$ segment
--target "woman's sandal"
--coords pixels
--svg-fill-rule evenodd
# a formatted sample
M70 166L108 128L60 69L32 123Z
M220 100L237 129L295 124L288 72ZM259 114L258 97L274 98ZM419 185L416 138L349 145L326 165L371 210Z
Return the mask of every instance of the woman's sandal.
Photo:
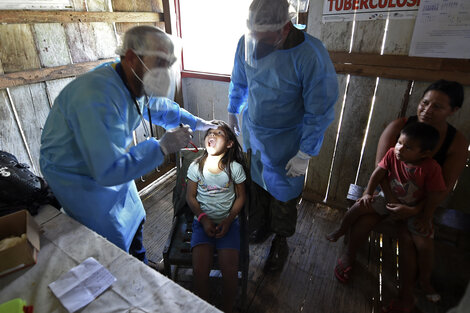
M393 299L387 307L382 307L381 313L410 313L412 312L414 308L414 304L410 307L406 308L398 305L398 301L394 300Z
M337 264L335 267L334 272L335 276L340 282L345 284L348 282L349 278L349 277L348 273L352 270L352 266L347 266L345 267L342 262L341 259L338 259Z

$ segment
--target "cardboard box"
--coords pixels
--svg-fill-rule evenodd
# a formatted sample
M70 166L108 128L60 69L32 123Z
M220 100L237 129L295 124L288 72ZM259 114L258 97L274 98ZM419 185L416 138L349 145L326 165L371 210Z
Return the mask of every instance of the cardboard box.
M29 266L36 264L37 260L37 255L40 249L40 234L39 227L27 210L23 210L11 214L0 217L0 240L10 237L15 236L21 237L22 234L26 234L26 239L20 243L15 245L0 252L0 277Z

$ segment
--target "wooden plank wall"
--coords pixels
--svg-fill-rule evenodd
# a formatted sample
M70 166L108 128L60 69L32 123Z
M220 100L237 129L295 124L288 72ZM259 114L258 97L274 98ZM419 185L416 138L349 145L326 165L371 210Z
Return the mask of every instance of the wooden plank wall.
M421 58L416 60L424 63L423 67L434 68L432 78L416 80L389 78L394 76L383 70L374 69L378 73L382 73L381 78L367 73L364 67L356 71L353 65L336 63L340 90L340 95L336 105L336 118L325 134L324 142L319 156L312 159L307 176L305 189L303 194L304 198L314 201L323 201L332 206L345 208L349 205L346 198L350 183L365 186L375 166L375 153L380 134L387 124L403 114L407 116L416 114L417 105L425 88L441 73L448 79L454 78L452 71L439 71L439 64L446 63L440 59L432 60ZM375 56L385 55L406 56L400 59L405 63L415 61L406 59L410 44L414 26L414 20L389 20L388 26L386 20L330 22L323 24L321 20L323 1L310 1L307 32L322 40L329 51L334 62L349 53L354 58L363 58L368 55ZM463 107L449 121L470 139L470 90L468 61L450 59L448 63L458 62L461 67L460 72L456 72L454 79L463 83L465 90L465 101ZM417 73L417 77L427 77L426 74Z
M39 175L39 154L41 130L54 101L61 89L77 75L81 74L99 64L116 58L115 50L123 33L129 28L140 23L155 25L163 29L165 28L163 20L158 17L163 15L163 7L162 0L113 0L109 1L97 0L71 0L72 11L0 11L0 95L0 149L15 154L21 162L29 164L34 172ZM142 140L142 129L137 129L136 142ZM132 14L114 13L115 12L141 12ZM158 130L160 136L163 130Z

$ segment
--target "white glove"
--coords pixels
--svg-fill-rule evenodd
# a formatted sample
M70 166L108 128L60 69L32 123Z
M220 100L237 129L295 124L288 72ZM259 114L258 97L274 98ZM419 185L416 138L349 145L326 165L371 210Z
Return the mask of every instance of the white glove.
M228 113L228 124L232 129L237 137L240 133L240 129L238 119L238 115L233 113Z
M165 155L175 152L182 148L186 147L192 136L192 131L189 125L184 125L167 130L159 141L160 147L162 151Z
M213 124L213 123L197 117L196 129L194 130L199 131L206 131L210 129L215 129L219 127L218 125Z
M295 177L303 175L305 175L310 157L309 155L299 150L296 155L289 160L285 168L287 171L286 175L289 177Z

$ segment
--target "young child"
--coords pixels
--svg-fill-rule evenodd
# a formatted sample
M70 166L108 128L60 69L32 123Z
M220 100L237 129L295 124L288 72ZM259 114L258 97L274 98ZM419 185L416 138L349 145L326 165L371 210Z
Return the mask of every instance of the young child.
M350 226L355 223L358 217L365 214L377 214L384 217L393 213L393 206L400 203L410 206L414 206L426 197L426 205L438 205L431 200L437 193L446 191L446 187L439 164L432 157L433 151L439 142L439 133L433 126L417 122L408 125L401 132L395 147L390 149L382 159L370 177L367 187L363 195L346 213L339 228L325 237L330 241L335 242L346 233ZM406 222L418 252L418 260L420 268L420 281L421 285L431 286L430 277L432 262L428 256L429 251L433 246L432 216L423 217L418 215L409 218ZM342 282L347 282L347 268L339 273L335 268L335 276ZM388 183L382 184L383 194L374 195L374 191L386 176ZM421 223L425 219L425 226Z
M240 246L240 225L237 217L245 202L245 189L244 182L246 178L243 167L244 161L242 150L232 130L224 121L214 121L220 127L208 130L205 136L205 151L203 155L192 163L188 169L188 181L186 199L195 216L191 241L195 294L208 301L209 289L209 275L212 265L214 249L217 249L219 263L223 278L223 312L232 312L237 292L238 280L238 266Z

